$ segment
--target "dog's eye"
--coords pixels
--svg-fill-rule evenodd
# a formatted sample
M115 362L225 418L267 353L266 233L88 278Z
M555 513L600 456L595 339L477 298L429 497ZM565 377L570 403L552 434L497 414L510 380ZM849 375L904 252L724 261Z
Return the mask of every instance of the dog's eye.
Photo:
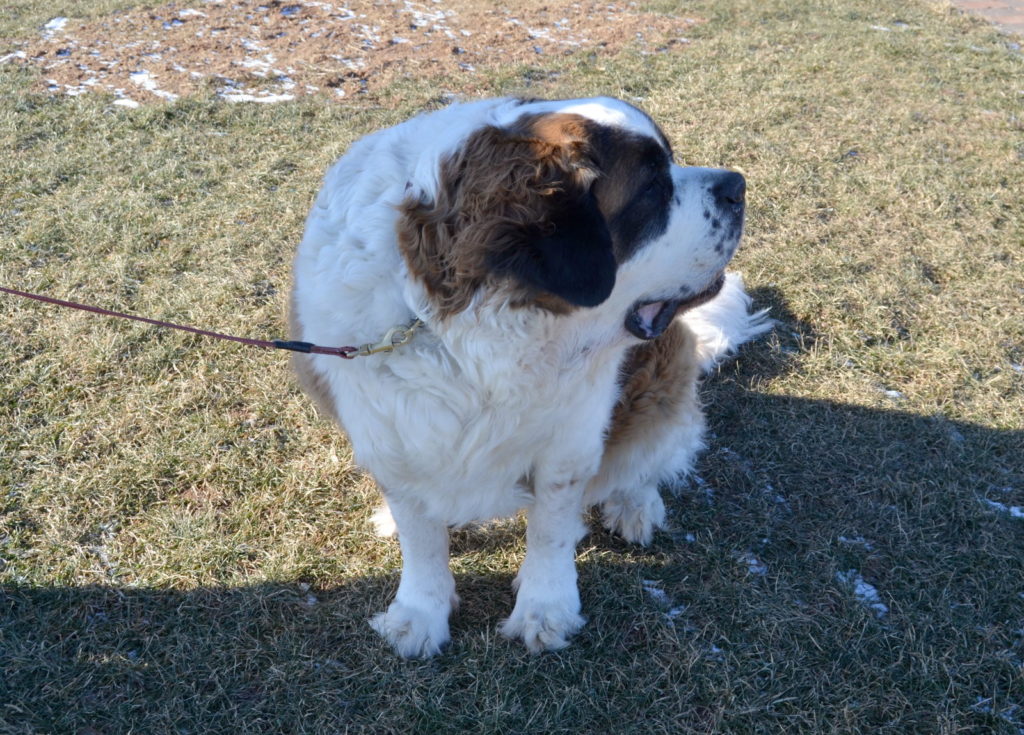
M660 176L656 176L651 178L643 188L641 194L644 197L655 197L659 198L667 196L667 192L666 188L667 184L665 177Z

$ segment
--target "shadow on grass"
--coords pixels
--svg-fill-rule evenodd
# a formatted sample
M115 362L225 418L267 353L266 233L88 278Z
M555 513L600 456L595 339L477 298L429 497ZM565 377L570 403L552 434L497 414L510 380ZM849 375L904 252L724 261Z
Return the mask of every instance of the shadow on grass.
M448 653L430 662L399 662L372 633L364 621L387 603L397 581L393 572L312 591L293 583L179 591L96 586L45 588L6 585L0 592L0 729L13 732L234 731L259 732L378 731L512 731L546 708L579 706L575 733L634 707L673 707L679 724L743 729L776 720L798 727L826 726L932 727L942 720L978 728L1009 721L978 709L977 702L996 696L1024 698L1019 676L1021 638L1013 636L1024 613L1020 572L1024 535L1009 507L1024 504L1024 434L900 412L755 393L748 388L775 360L767 347L753 346L735 370L710 382L705 391L713 440L697 471L701 478L669 503L673 530L641 552L597 530L586 540L580 578L590 623L571 650L557 655L531 657L493 632L513 601L507 572L457 576L464 606L453 621L454 644ZM836 572L855 569L876 587L890 612L879 618L835 582ZM686 614L671 622L639 583L653 577ZM454 546L456 555L494 551L495 537L461 531ZM533 710L521 701L523 682L549 690ZM768 571L752 575L736 555L755 553ZM481 722L487 711L506 720L491 729ZM495 534L506 538L517 529L503 526ZM790 704L768 713L779 698ZM580 691L580 680L600 695Z

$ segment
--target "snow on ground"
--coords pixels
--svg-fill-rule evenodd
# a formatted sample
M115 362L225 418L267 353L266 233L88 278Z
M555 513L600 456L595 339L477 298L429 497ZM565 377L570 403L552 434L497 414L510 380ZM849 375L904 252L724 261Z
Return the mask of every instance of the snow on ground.
M671 599L657 581L646 579L642 581L642 587L652 601L665 610L663 616L667 622L674 624L679 617L685 613L687 609L687 605L683 604L674 606Z
M1024 518L1024 507L1018 506L1010 506L1004 503L986 498L979 498L979 501L987 507L1001 514L1007 515L1013 518Z
M766 565L750 552L745 552L736 555L737 561L746 568L749 574L756 576L766 576L768 569Z
M872 585L866 582L857 570L853 569L844 572L836 572L836 580L843 586L851 589L858 601L874 612L877 618L881 618L887 615L889 609L882 601L877 589Z
M192 93L215 94L226 101L276 102L318 92L336 98L372 93L397 79L439 80L458 75L460 88L471 94L475 76L488 67L543 63L537 60L584 50L599 55L612 54L630 45L643 53L675 53L684 45L682 37L698 20L646 10L634 3L615 4L593 0L555 0L547 5L511 10L465 0L437 0L422 4L407 0L350 0L338 5L313 0L267 3L256 0L208 0L195 9L173 4L126 11L84 22L59 15L44 24L36 38L12 41L15 48L0 59L0 63L16 63L41 69L39 88L52 94L79 94L100 91L143 104L173 100Z
M838 536L838 540L842 545L850 547L859 547L869 552L873 551L874 547L872 543L864 539L863 536L849 537L842 535Z

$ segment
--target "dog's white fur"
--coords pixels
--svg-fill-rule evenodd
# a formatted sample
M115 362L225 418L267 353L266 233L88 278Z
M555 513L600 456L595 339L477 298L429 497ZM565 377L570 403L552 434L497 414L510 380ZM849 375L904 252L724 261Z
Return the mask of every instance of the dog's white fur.
M688 471L703 442L703 419L694 399L670 426L644 442L606 453L605 434L620 391L619 371L629 348L641 342L623 328L623 316L637 300L666 298L683 287L696 294L722 270L731 253L715 253L709 222L698 214L708 206L707 170L672 166L671 177L681 198L672 208L667 231L618 267L614 288L604 303L563 314L509 305L498 290L480 289L467 309L440 319L425 285L411 273L395 242L399 206L412 195L428 202L440 190L443 160L456 152L470 134L486 125L506 126L528 112L574 113L597 122L654 138L658 133L646 115L617 100L602 98L559 102L501 99L455 105L362 138L327 174L296 255L292 319L299 338L325 346L377 341L389 328L418 317L427 325L410 343L389 354L344 361L328 356L302 356L350 439L358 462L373 473L389 506L375 517L382 532L397 527L404 565L395 601L370 622L402 657L433 656L449 640L448 617L459 601L448 563L448 527L528 511L527 553L515 582L517 603L500 630L535 651L561 648L582 625L573 549L586 531L581 517L586 507L602 503L605 524L630 540L646 544L666 517L657 485ZM751 315L740 277L731 273L717 298L679 317L697 334L697 360L704 369L767 327L761 315Z

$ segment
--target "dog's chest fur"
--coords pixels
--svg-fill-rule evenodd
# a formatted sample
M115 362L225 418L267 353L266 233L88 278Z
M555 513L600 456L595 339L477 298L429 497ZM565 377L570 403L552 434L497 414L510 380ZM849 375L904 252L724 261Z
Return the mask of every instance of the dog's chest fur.
M369 358L357 364L320 362L339 418L350 434L358 463L375 468L375 478L392 494L402 494L410 487L428 512L453 524L511 515L528 504L532 478L539 467L551 472L548 456L573 456L574 472L583 466L595 472L602 455L604 433L619 394L618 373L626 348L625 334L600 326L600 320L522 320L517 329L511 322L490 329L469 317L452 321L442 345L435 334L419 333L412 343L391 354Z

